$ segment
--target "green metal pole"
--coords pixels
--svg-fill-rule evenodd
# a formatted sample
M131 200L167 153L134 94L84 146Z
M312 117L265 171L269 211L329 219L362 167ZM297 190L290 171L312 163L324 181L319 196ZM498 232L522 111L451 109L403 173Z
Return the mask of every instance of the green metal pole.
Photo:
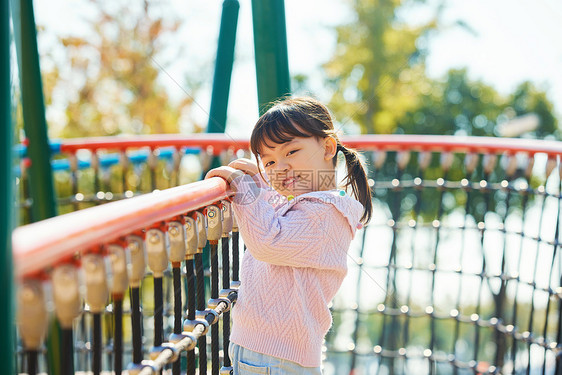
M225 0L223 4L215 67L211 102L207 132L210 133L225 133L228 103L230 86L233 66L237 24L238 20L239 6L238 0Z
M291 94L287 46L284 3L284 0L252 0L253 27L258 96L260 115L264 113L268 108L268 104L275 100L287 95Z
M227 113L231 79L234 60L234 55L239 9L240 5L238 0L224 0L221 15L221 20L217 50L213 83L211 103L207 131L209 133L224 133L226 128ZM210 266L210 246L207 244L203 250L203 267L207 270ZM213 157L210 167L212 169L220 166L221 162L219 157ZM205 294L208 295L210 288L210 281L209 277L205 277ZM203 179L208 170L204 170L201 177Z
M1 147L2 157L0 157L0 177L2 181L0 185L0 236L2 243L0 251L2 251L0 263L0 301L3 301L0 305L0 333L0 361L3 374L15 374L15 334L13 273L11 241L11 234L13 227L14 199L14 184L12 173L12 155L13 139L10 71L10 33L9 0L2 0L0 15L0 47L1 51L0 68L0 113L3 119L1 127L2 131L0 138L4 146Z
M50 162L51 156L47 132L47 127L37 44L35 23L32 0L14 0L13 19L19 70L20 83L21 87L24 128L26 136L29 141L27 152L31 162L31 166L29 170L30 194L32 201L32 221L37 221L56 216L57 211L52 172Z
M25 135L29 141L27 153L32 162L28 174L29 178L30 196L32 200L30 221L37 221L56 216L57 212L53 179L50 161L51 157L47 132L47 126L37 43L36 32L32 0L13 0L13 21L20 81ZM49 374L54 375L61 375L60 328L58 321L54 320L49 328L47 340L47 355Z

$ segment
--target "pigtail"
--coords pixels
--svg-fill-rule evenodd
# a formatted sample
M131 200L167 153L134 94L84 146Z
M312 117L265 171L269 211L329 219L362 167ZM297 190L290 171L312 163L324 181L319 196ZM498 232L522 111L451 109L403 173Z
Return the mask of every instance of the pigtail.
M354 195L359 202L363 204L364 208L364 212L361 221L365 226L370 221L372 213L371 189L368 183L367 174L362 164L358 153L353 149L348 148L338 143L337 150L343 152L346 162L347 174L345 178L345 188L351 187Z

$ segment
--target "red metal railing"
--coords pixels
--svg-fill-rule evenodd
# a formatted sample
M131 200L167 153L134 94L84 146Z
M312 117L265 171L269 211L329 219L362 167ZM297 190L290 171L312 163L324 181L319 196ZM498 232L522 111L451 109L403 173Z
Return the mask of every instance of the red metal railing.
M24 277L46 268L72 256L77 252L116 240L120 237L148 227L154 223L172 218L200 208L226 198L230 193L224 180L217 178L211 179L148 194L63 215L17 228L12 237L16 277Z
M468 153L472 152L483 153L505 153L509 154L522 153L533 155L537 153L545 153L550 157L558 155L562 155L562 143L557 141L551 141L527 139L484 137L467 137L432 135L362 135L360 136L352 136L342 137L342 142L352 147L363 149L400 150L419 151L452 152L457 152Z
M365 149L428 151L463 152L496 153L525 153L530 154L545 153L551 156L562 155L562 144L557 141L536 140L532 139L481 137L469 137L430 135L359 135L341 137L343 143L351 147ZM73 153L80 149L96 150L101 149L122 149L144 147L156 148L163 147L200 147L205 148L212 147L215 154L227 149L249 149L249 139L233 138L223 134L197 134L187 136L173 135L161 135L139 136L125 138L117 137L81 138L63 140L61 144L61 152Z
M229 137L221 133L220 134L204 133L205 134L181 135L154 135L125 137L101 137L68 139L61 142L61 152L73 153L80 149L98 150L96 149L122 150L130 148L150 147L152 149L164 147L200 147L205 148L212 147L215 154L227 149L249 149L249 140Z

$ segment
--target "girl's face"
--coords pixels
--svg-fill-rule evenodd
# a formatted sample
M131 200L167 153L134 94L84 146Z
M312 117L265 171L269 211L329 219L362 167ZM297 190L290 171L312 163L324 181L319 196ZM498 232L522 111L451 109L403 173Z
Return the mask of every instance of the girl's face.
M335 172L332 160L337 151L337 145L335 139L331 137L320 139L313 137L295 137L291 141L280 144L274 144L270 142L265 142L272 146L263 145L260 156L267 175L274 189L284 196L295 196L314 191L336 189Z

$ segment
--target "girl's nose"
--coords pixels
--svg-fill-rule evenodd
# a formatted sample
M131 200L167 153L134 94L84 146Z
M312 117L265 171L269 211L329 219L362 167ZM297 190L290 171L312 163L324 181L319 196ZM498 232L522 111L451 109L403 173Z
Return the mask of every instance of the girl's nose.
M285 161L283 160L279 160L277 164L277 169L284 172L289 170L290 169L290 165Z

